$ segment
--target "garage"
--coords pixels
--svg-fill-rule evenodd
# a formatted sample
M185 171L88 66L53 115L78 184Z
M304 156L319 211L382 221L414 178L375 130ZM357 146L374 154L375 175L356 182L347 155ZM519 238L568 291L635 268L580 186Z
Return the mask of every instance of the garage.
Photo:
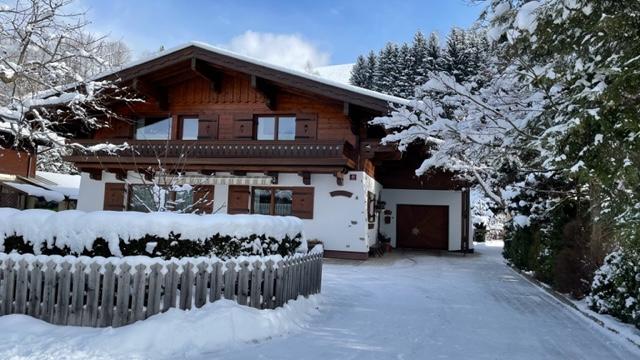
M403 248L429 249L448 250L449 206L415 205L397 205L397 219L396 223L397 227L396 231L397 235L397 246Z

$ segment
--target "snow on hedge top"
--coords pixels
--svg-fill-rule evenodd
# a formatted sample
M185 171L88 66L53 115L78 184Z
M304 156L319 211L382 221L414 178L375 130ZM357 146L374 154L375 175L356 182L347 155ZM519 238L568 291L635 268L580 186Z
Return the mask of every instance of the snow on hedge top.
M216 235L244 238L254 235L263 235L281 240L287 236L291 238L303 233L302 221L295 217L256 215L230 215L224 214L204 215L169 213L151 213L104 211L87 212L72 210L58 212L37 209L27 210L19 210L8 208L0 208L0 234L2 238L16 234L36 244L45 242L52 243L54 238L58 246L68 245L72 250L81 251L85 248L91 248L95 239L102 238L111 244L118 244L120 239L128 240L143 238L146 234L167 238L171 232L181 235L181 239L196 241L204 240Z

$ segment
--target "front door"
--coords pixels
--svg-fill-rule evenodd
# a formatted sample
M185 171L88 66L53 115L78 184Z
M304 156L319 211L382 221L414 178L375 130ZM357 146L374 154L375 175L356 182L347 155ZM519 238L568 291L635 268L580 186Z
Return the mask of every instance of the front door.
M449 213L448 206L404 205L397 205L397 247L407 248L430 249L448 250L448 241Z

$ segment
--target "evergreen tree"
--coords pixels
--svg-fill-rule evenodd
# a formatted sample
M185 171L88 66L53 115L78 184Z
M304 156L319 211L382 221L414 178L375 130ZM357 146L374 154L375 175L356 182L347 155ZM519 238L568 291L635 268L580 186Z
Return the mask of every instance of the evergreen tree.
M428 47L427 40L419 30L414 36L411 50L412 54L412 58L411 71L413 75L413 86L426 82L427 78L427 74L429 70L427 66L428 52Z
M373 90L377 90L377 83L378 85L376 74L377 64L378 62L376 54L372 51L370 51L367 57L366 62L366 72L365 70L367 80L365 88L371 89Z
M380 52L375 74L377 82L377 91L389 94L396 94L399 92L398 81L400 78L400 70L398 65L399 51L396 44L389 42L385 46Z
M351 71L351 76L349 82L353 85L366 88L369 82L369 79L367 75L367 64L366 59L361 54L357 59Z
M405 98L412 96L414 93L415 83L415 78L413 70L415 61L414 60L412 50L405 42L400 48L398 54L398 58L396 64L398 75L399 76L393 94Z
M469 77L470 73L468 66L469 51L466 32L459 28L453 28L447 37L444 53L443 66L444 64L443 70L449 74L454 76L455 80L459 82L463 81Z
M431 33L427 42L426 49L426 58L424 66L427 73L430 71L438 71L442 70L442 53L439 40L437 33ZM416 84L422 84L422 82Z

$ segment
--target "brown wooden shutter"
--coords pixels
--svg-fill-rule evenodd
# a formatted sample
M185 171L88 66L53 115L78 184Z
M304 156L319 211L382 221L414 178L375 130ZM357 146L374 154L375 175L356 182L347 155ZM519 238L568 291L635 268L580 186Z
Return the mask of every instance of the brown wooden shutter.
M249 214L250 212L249 208L250 190L249 186L229 185L228 196L227 213L232 214Z
M296 139L317 139L317 116L314 114L301 114L296 120Z
M293 189L292 211L292 215L298 217L302 219L313 219L314 197L314 187L300 187Z
M125 183L105 183L104 201L103 208L104 210L121 211L125 210Z
M212 213L213 208L214 192L214 185L197 185L193 187L193 212L200 214L208 214Z
M254 123L253 116L249 114L236 115L234 122L233 137L236 139L253 139L253 129Z
M207 116L199 119L198 124L198 140L213 140L218 138L218 125L219 121L217 116Z

